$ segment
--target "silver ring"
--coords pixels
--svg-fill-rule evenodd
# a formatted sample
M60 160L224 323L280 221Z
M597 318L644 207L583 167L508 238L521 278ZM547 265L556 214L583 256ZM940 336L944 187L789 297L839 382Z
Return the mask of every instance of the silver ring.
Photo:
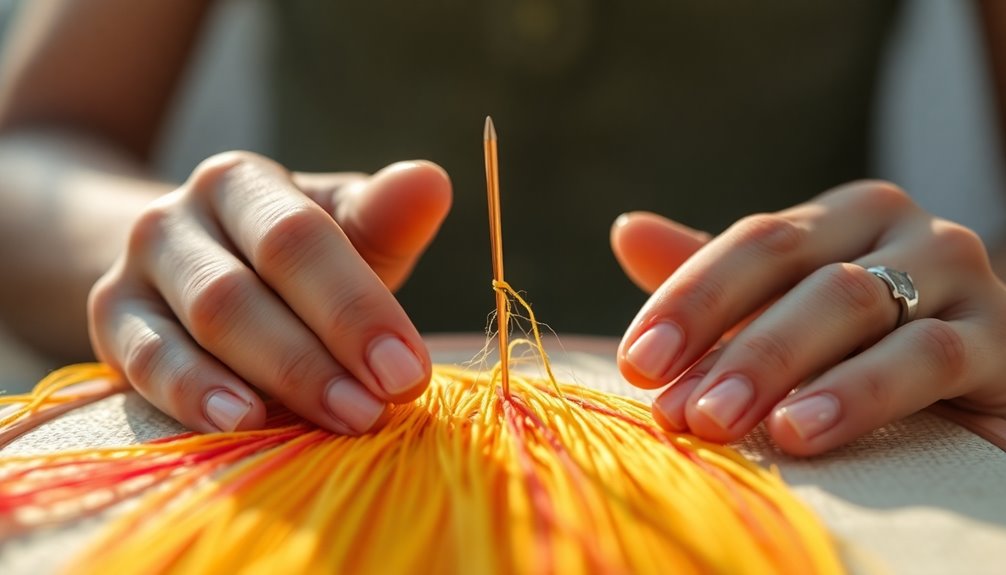
M904 272L883 266L873 266L865 269L885 282L890 289L892 297L899 303L900 307L897 328L914 319L918 308L919 295L909 274Z

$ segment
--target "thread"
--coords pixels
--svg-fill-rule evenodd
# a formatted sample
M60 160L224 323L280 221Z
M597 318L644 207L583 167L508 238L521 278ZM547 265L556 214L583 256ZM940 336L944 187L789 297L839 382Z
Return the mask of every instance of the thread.
M730 448L657 428L646 406L634 400L511 370L509 398L501 392L499 364L489 372L437 364L428 390L413 404L395 406L384 429L361 437L337 436L307 423L274 404L265 430L182 435L137 445L0 459L0 534L7 536L96 513L130 498L87 552L66 565L69 573L765 573L840 573L842 569L830 535L810 511L790 493L779 476L748 461ZM105 366L89 364L67 368L40 382L33 395L19 398L36 408L54 402L53 389L72 391L75 384L111 375ZM533 339L510 342L542 349L537 332Z

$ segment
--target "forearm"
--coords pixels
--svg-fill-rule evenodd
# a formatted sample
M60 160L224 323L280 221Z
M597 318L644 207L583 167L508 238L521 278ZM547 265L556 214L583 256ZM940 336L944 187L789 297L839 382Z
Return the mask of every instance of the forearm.
M86 298L92 284L112 263L124 245L130 224L147 202L173 188L147 176L139 163L108 146L67 133L28 131L0 134L0 196L3 208L0 212L0 305L0 317L10 330L45 353L67 360L90 357L86 323Z

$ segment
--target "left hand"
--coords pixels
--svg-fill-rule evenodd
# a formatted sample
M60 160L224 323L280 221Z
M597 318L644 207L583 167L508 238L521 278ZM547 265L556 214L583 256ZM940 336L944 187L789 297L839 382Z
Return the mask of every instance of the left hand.
M630 277L652 294L626 332L617 354L620 370L631 383L648 389L674 382L654 402L654 416L665 428L723 442L737 440L767 418L768 431L783 450L800 456L821 453L942 399L981 413L1006 416L1006 288L991 269L986 248L973 231L925 212L898 188L882 182L864 181L841 186L811 201L780 212L746 217L715 238L651 214L630 214L619 219L612 231L613 251ZM865 268L884 266L909 273L920 296L915 318L898 327L900 307L887 284Z

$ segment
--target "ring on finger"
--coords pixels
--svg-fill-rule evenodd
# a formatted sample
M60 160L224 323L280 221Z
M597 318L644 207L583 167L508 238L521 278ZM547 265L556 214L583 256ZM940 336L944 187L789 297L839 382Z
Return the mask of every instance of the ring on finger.
M883 266L873 266L865 268L867 271L879 278L889 287L892 296L900 305L896 328L914 319L918 308L919 294L910 275L906 272Z

